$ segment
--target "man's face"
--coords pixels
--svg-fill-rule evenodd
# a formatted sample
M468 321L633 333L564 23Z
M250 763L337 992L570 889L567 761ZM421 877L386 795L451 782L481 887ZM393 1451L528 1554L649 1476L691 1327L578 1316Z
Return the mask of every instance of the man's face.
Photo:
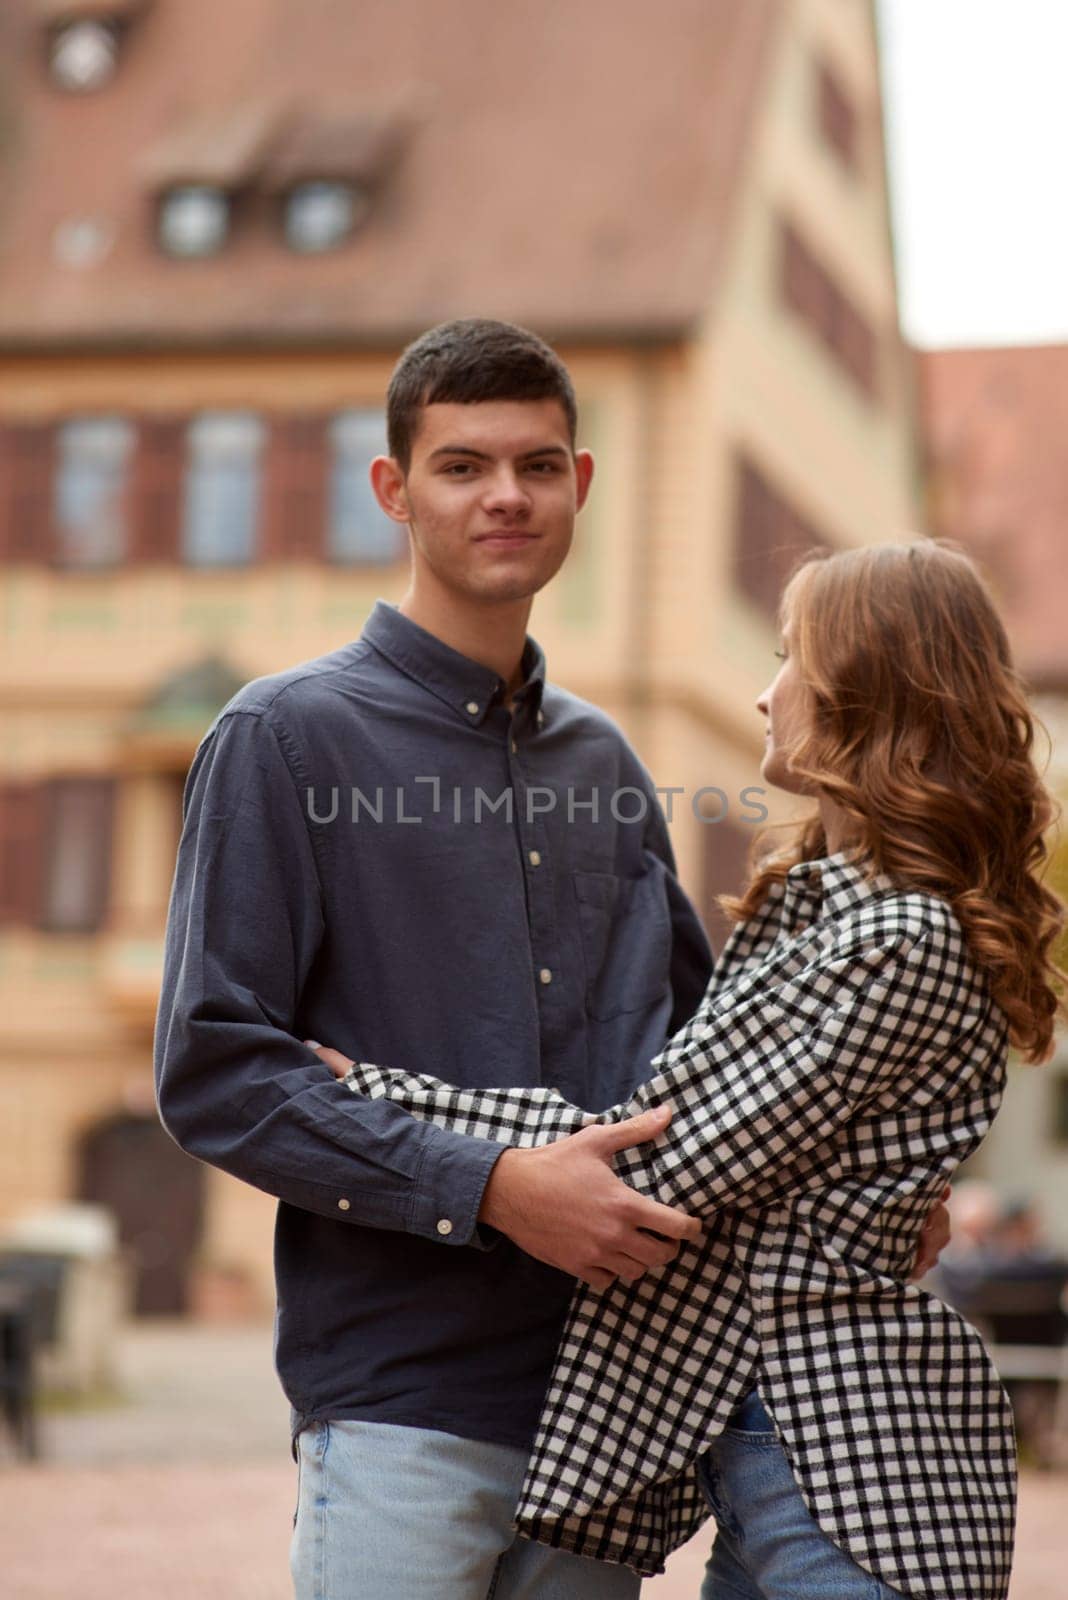
M415 573L458 598L492 604L518 601L537 593L558 571L570 547L576 513L585 502L594 463L587 452L572 453L565 412L556 399L429 404L421 410L407 475L385 457L376 462L372 476L379 499L388 514L410 526Z

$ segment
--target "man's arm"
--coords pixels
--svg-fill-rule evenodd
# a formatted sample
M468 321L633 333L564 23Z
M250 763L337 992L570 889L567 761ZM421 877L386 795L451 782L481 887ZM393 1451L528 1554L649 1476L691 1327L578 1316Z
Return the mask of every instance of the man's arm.
M326 935L318 871L287 737L257 712L238 710L224 713L200 744L187 781L184 824L168 916L162 989L155 1039L155 1067L160 1116L182 1148L295 1206L338 1221L410 1232L446 1245L478 1244L477 1218L487 1178L504 1147L411 1119L399 1106L339 1095L314 1052L299 1043L301 996Z
M905 1060L941 1035L949 995L930 981L929 939L900 936L880 945L826 958L784 986L774 999L762 991L735 1007L699 1014L654 1062L654 1074L627 1103L597 1114L582 1112L548 1089L462 1090L431 1079L354 1062L345 1079L355 1093L387 1096L418 1116L491 1137L507 1136L518 1148L502 1159L493 1189L504 1205L514 1184L532 1212L542 1183L551 1191L550 1155L584 1144L614 1164L642 1194L707 1217L724 1206L766 1204L820 1179L821 1151L872 1096L893 1081ZM670 1110L673 1119L655 1145L644 1150L648 1126L640 1113ZM329 1050L322 1055L337 1076L350 1066L346 1059ZM927 1232L941 1230L937 1201ZM628 1117L644 1139L628 1138Z

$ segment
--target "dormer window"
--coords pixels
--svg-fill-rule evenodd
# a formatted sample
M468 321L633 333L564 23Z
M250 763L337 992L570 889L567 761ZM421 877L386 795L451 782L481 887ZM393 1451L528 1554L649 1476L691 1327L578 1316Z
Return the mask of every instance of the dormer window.
M70 93L90 93L104 88L115 76L121 54L126 47L128 34L140 13L148 9L151 0L35 0L39 22L45 31L47 57L52 81L59 88Z
M358 105L354 107L321 107L301 117L281 135L260 177L264 187L280 205L286 242L295 251L307 254L322 253L343 245L364 225L410 133L410 120L398 110L372 110Z
M142 158L143 179L155 198L157 241L164 252L175 258L193 259L215 255L229 243L237 214L244 214L244 203L256 184L257 175L285 117L284 107L271 100L242 102L174 125Z
M208 184L177 185L160 196L158 228L160 246L168 255L183 258L209 257L221 251L227 240L230 224L231 198L224 190Z
M114 28L105 22L97 20L84 20L70 23L56 31L51 42L50 64L52 76L58 86L70 92L87 93L103 88L115 74L118 57L118 42Z
M285 201L284 220L286 239L292 249L309 254L328 251L342 244L361 222L369 207L369 198L362 188L352 183L334 180L312 180L299 183L288 194Z

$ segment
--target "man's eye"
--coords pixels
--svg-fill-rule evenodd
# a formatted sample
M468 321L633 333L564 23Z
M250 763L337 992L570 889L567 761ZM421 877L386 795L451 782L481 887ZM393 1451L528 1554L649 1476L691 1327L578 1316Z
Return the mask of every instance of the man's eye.
M551 475L555 473L559 470L557 463L549 461L538 462L530 463L528 469L540 475Z
M458 476L465 476L474 470L471 463L461 462L448 464L444 470L447 475Z

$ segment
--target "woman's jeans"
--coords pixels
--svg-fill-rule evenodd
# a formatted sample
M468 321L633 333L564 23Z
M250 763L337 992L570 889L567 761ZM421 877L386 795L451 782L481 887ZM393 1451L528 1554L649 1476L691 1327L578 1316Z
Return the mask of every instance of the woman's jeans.
M859 1566L820 1529L804 1502L769 1417L754 1388L731 1417L731 1422L702 1458L699 1467L702 1486L719 1528L701 1591L701 1600L900 1600L895 1592Z

